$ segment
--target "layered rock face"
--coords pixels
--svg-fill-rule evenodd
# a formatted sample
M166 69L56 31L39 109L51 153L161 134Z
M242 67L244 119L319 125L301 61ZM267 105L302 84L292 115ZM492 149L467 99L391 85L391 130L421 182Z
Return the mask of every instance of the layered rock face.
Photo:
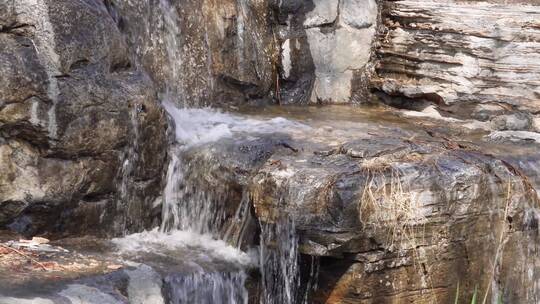
M383 139L379 137L349 141L329 155L300 157L291 153L275 153L253 179L253 196L256 213L263 222L275 222L277 217L285 211L294 219L300 238L300 251L308 256L321 257L317 290L311 294L311 303L452 303L456 298L458 283L460 287L459 297L463 301L469 300L476 285L483 297L489 289L489 299L495 301L500 298L506 303L534 303L538 292L535 282L539 271L534 265L538 259L536 207L538 202L533 189L510 165L489 155L472 151L447 149L444 144L424 142L421 146L394 138Z
M31 234L42 229L77 232L138 230L152 223L152 203L159 194L165 153L165 141L166 119L157 102L155 89L150 79L135 69L124 40L104 4L99 1L4 1L0 3L0 112L0 225L7 225L18 231ZM112 227L113 217L118 226ZM132 219L144 219L135 223Z
M376 53L379 60L377 67L378 78L373 79L372 84L376 89L396 98L388 102L404 108L422 107L422 103L435 104L443 115L464 118L472 118L484 121L492 121L493 129L537 131L531 114L538 114L540 107L540 84L538 80L540 73L540 24L540 1L383 1L382 6L382 24L385 29L379 33ZM509 118L503 115L518 112L522 117Z

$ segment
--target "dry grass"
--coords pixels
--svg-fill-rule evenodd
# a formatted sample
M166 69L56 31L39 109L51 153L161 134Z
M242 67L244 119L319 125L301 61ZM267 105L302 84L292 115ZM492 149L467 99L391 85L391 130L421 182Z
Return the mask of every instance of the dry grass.
M505 206L503 217L501 218L501 222L498 242L496 251L493 263L490 274L490 279L483 299L482 304L486 304L488 296L492 290L492 284L496 269L503 252L506 241L505 240L508 233L507 220L508 215L509 211L512 201L512 183L510 180L508 183L507 190Z
M411 246L415 248L416 244L417 235L421 234L426 218L422 213L418 198L412 192L408 191L409 186L404 184L398 170L392 168L382 171L376 171L368 170L368 177L361 197L360 208L360 218L363 223L388 232L387 247L392 248L396 246L396 241L399 240L401 245L405 245L404 242L408 243L408 246L399 246L402 248ZM390 172L388 178L385 172Z
M423 156L420 154L415 152L410 149L403 149L398 151L374 157L363 161L360 168L369 172L382 172L391 168L391 164L397 162L417 162L423 160Z
M425 237L425 224L427 220L423 207L416 194L404 180L403 175L389 164L389 160L397 155L388 155L368 160L362 164L362 168L366 173L367 178L361 195L359 209L361 221L367 226L387 233L385 246L387 250L411 251L415 269L421 270L420 265L430 268L428 263L424 263L426 258L419 248L423 248ZM484 304L488 303L488 297L493 288L492 283L498 266L501 261L509 232L509 228L506 221L512 206L513 197L515 193L515 181L509 180L507 186L504 207L499 214L501 221L496 233L497 242L492 263L486 268L486 274L490 277L486 286L478 290L475 302ZM526 194L532 193L530 182L519 171L510 170L511 175L520 178ZM430 275L426 279L428 285L434 286ZM437 303L437 296L433 293L431 303ZM534 191L532 200L537 200L538 196ZM434 167L438 169L437 162L432 159ZM412 160L417 161L419 157L414 155ZM484 294L480 297L480 290L485 290ZM431 269L427 269L427 273L432 273ZM502 299L500 294L498 300Z
M431 273L431 268L428 263L420 262L425 260L425 254L418 249L424 244L426 216L415 192L410 191L410 186L404 182L399 170L391 167L378 167L377 170L363 168L368 173L366 183L362 193L360 204L360 218L363 223L376 229L386 232L386 250L411 251L413 266L423 278L424 272ZM427 274L426 283L431 289L429 303L438 303L431 276Z

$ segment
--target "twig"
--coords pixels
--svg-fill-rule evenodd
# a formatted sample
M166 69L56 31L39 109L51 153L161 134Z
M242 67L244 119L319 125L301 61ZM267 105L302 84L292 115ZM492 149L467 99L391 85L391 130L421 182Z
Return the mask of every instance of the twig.
M38 265L47 271L49 270L45 265L31 257L23 252L11 247L4 244L0 244L0 246L4 248L12 251L28 259L32 262Z

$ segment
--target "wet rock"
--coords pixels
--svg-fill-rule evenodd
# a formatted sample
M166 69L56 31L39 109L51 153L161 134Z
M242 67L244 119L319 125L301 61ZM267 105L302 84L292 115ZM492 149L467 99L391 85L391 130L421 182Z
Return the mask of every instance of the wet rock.
M165 144L166 118L157 101L154 85L142 72L136 70L122 35L103 3L82 1L18 1L9 3L6 10L2 10L0 42L0 71L5 79L0 86L0 153L2 170L0 192L0 225L8 225L30 235L44 230L53 231L116 232L147 227L152 220L147 216L139 217L158 195L165 153L159 147ZM130 198L122 190L122 184L130 188ZM118 226L110 228L116 215ZM142 221L134 222L135 218L149 218ZM131 163L126 163L125 158L130 158Z
M259 136L255 133L233 140L238 146L223 141L207 143L204 148L191 151L197 159L221 163L211 172L239 172L217 184L232 185L248 194L256 220L264 227L275 224L285 229L280 219L285 217L294 222L294 230L284 232L287 236L294 232L299 239L299 250L308 261L313 258L320 260L319 289L310 294L310 303L345 302L352 303L373 302L406 298L415 303L450 302L454 300L458 281L463 299L470 298L475 285L484 286L496 297L500 296L511 302L521 302L537 293L534 277L538 270L532 265L538 260L537 247L534 242L537 233L538 173L533 169L539 158L534 146L528 145L518 152L512 144L471 141L477 136L460 129L442 128L421 118L416 118L414 123L404 124L381 113L345 119L328 107L326 114L333 119L304 120L312 128L287 131L280 135L294 148L262 149L240 149L245 145L272 141L272 136ZM266 241L271 251L282 240ZM301 275L304 285L309 278L309 270ZM530 245L530 254L520 250ZM269 238L262 229L261 237ZM523 277L529 270L533 276Z
M271 12L268 1L229 0L225 1L206 0L161 1L157 3L134 1L114 0L109 2L109 9L118 15L117 21L137 57L162 90L167 86L172 89L170 96L177 104L198 105L244 103L249 100L267 98L274 89L275 77L274 64L277 54L271 26ZM147 22L140 22L143 17ZM171 58L175 62L168 62Z
M336 269L331 262L321 263L321 271L333 279L333 283L322 282L313 298L356 303L368 299L375 301L398 294L415 302L431 302L435 296L442 302L452 301L456 283L473 285L480 281L487 285L492 279L483 270L496 262L505 274L495 275L499 284L496 290L509 289L514 291L519 275L513 276L511 268L520 267L518 273L526 272L528 265L535 257L514 253L534 239L535 232L529 232L528 215L535 212L534 198L526 196L528 184L508 169L504 162L481 154L464 151L454 151L423 145L422 150L406 144L403 150L383 152L378 156L358 162L343 155L333 155L322 158L312 157L305 164L292 157L276 156L286 170L266 164L254 179L253 197L256 213L261 221L274 221L277 215L286 212L293 217L301 237L300 247L303 253L311 255L341 257L345 272ZM503 262L491 260L473 252L483 247L482 252L497 252L499 243L484 240L498 237L504 228L505 238L518 246L505 248L505 255L516 255L514 260ZM534 293L526 287L505 296L516 301ZM448 290L436 290L433 286L452 285ZM506 228L506 217L512 218L512 228ZM408 291L416 288L426 290L421 294ZM531 286L532 282L526 279L519 284ZM476 266L462 267L464 260ZM465 247L468 254L464 255L460 246ZM512 182L512 190L508 191L508 182ZM489 216L484 216L484 212L491 212ZM474 278L469 284L466 278ZM324 298L327 291L330 297Z
M525 131L497 131L491 133L488 137L489 140L497 142L513 142L526 144L535 143L540 143L540 133Z
M245 190L252 176L259 167L263 165L276 150L289 150L286 146L289 141L287 136L277 133L272 136L261 136L255 139L248 138L239 140L225 139L220 140L218 145L214 142L193 147L183 153L183 160L188 163L183 169L185 181L180 186L185 187L188 194L185 204L187 204L192 208L204 208L198 205L201 201L210 206L208 215L217 218L212 222L213 227L201 227L202 231L213 233L233 244L246 250L255 243L256 238L257 224L251 214L250 205L242 206L249 203L249 195ZM202 190L205 195L197 200L190 199Z
M110 295L102 292L96 288L78 284L70 285L59 293L60 296L66 298L72 303L91 304L109 303L114 304L118 303L119 304L123 303L123 301L119 301Z

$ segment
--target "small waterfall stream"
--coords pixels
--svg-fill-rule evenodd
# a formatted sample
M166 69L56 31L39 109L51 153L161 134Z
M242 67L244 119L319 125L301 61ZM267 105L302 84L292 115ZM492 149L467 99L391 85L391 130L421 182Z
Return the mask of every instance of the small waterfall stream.
M299 259L298 244L298 240L293 222L285 218L274 224L262 224L261 231L260 256L260 266L262 278L263 296L262 303L271 304L276 304L280 303L287 304L292 304L297 303L297 293L300 286L299 268L298 257Z
M161 93L162 105L174 122L175 139L169 148L169 160L162 202L162 223L160 229L129 235L115 241L121 251L178 256L188 265L179 271L174 271L165 277L164 289L168 303L181 304L248 304L248 291L245 284L248 279L247 269L259 266L262 276L260 303L275 304L295 304L299 281L297 238L293 223L285 219L276 225L262 225L259 252L260 264L256 254L249 254L230 245L242 243L242 227L225 226L228 190L225 186L217 186L210 189L205 185L213 168L199 168L200 164L192 164L187 156L189 151L219 140L247 134L263 134L298 127L296 123L280 118L265 120L255 120L211 110L176 106L183 103L182 62L182 36L177 8L169 0L161 0L154 6L148 5L148 23L158 15L157 25L162 31L159 37L148 35L139 39L151 39L146 45L155 46L158 42L165 50L164 54L168 66L165 70L167 83L163 84ZM242 226L250 212L249 195L244 193L234 215L236 221ZM242 12L246 9L241 0ZM244 26L240 19L239 26ZM146 28L153 26L147 23Z
M232 270L209 271L208 265L195 272L185 275L172 275L167 278L168 292L172 303L247 303L248 293L246 288L247 268L256 266L257 261L249 255L230 245L221 239L227 240L234 244L241 244L242 233L234 233L230 225L226 230L224 224L228 188L217 186L210 190L204 185L208 172L203 168L191 163L186 158L190 150L203 148L206 143L217 142L222 139L233 139L237 136L270 133L277 129L285 130L297 127L296 123L280 118L268 120L256 120L208 109L178 108L165 101L164 107L174 120L176 140L170 151L171 155L163 197L162 225L159 230L141 234L130 237L137 242L146 242L150 240L155 244L174 244L180 241L181 245L200 250L198 255L207 255L220 258L233 264ZM289 304L296 303L299 280L298 257L298 241L293 223L285 218L276 224L262 224L261 229L261 239L259 250L262 292L261 303L274 304ZM245 222L244 216L249 213L249 198L245 194L239 203L234 216L239 223Z

